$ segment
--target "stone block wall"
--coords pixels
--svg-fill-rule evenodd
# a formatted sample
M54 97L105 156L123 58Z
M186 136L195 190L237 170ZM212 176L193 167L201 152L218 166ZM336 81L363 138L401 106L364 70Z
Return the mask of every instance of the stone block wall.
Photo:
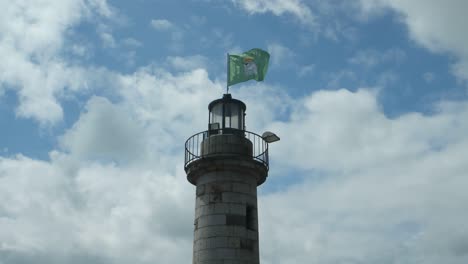
M204 174L198 178L196 192L196 204L194 229L194 247L193 264L230 263L240 263L259 264L258 235L257 189L257 182L256 178L239 172L227 171L215 171Z
M188 181L196 186L196 205L194 227L193 264L259 264L259 246L257 200L257 186L263 183L267 176L268 169L265 164L257 161L252 157L252 142L246 138L235 135L224 134L209 136L200 145L202 157L188 165L186 169Z

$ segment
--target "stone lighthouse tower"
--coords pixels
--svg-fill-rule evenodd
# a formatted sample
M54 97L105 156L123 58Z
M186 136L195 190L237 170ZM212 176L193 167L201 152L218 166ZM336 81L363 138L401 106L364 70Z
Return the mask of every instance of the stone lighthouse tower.
M265 182L268 172L268 143L280 139L270 131L261 136L245 130L245 115L246 105L242 102L232 98L230 94L224 94L223 98L215 100L209 104L208 130L194 135L187 140L185 146L185 169L188 181L196 186L196 202L194 226L193 264L230 264L259 264L259 247L257 197L257 186Z

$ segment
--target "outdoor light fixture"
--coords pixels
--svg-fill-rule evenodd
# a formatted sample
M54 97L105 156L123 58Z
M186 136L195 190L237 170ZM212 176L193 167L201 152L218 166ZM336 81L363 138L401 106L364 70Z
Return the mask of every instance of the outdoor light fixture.
M269 131L267 131L262 134L262 138L268 143L272 143L280 140L280 138L275 134Z

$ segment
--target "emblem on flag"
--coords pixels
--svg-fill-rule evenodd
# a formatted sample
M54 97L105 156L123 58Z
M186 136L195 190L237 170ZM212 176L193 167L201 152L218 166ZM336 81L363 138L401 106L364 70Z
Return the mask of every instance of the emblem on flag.
M227 83L228 87L232 85L250 80L263 81L268 69L269 57L270 57L269 53L263 50L259 49L253 49L238 55L228 55L228 64Z
M257 75L257 66L255 63L254 59L250 57L245 57L244 60L244 72L246 76L251 76L253 77Z

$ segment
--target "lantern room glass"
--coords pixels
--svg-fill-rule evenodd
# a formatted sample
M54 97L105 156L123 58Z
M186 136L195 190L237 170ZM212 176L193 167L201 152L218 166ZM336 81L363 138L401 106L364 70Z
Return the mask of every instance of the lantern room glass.
M228 133L233 130L243 130L246 128L244 126L245 104L238 100L233 99L225 96L221 99L216 100L211 103L209 107L209 130L213 131L216 130L221 129L223 133Z
M238 129L242 129L239 116L240 116L240 110L238 104L229 103L225 105L225 127L228 128Z
M222 124L223 114L222 115L223 110L223 106L222 104L218 104L213 107L211 112L210 115L210 124L218 124L217 128L221 128Z

